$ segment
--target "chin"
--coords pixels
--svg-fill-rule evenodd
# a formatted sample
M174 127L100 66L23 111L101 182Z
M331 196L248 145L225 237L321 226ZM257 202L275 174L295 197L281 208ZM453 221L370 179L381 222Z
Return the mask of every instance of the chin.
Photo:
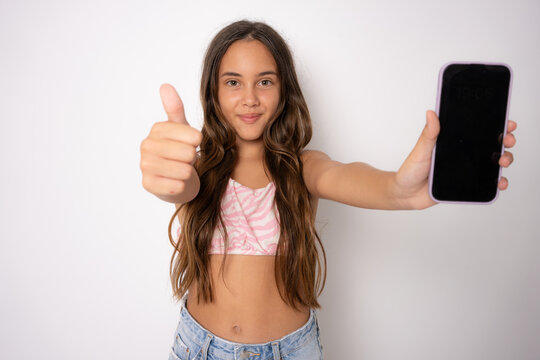
M255 141L262 140L262 132L257 134L253 133L245 133L237 132L237 138L242 141Z
M262 135L257 137L255 136L249 137L239 136L239 138L241 141L248 142L262 141Z
M254 141L262 138L263 133L263 129L236 129L236 133L239 138L245 141Z

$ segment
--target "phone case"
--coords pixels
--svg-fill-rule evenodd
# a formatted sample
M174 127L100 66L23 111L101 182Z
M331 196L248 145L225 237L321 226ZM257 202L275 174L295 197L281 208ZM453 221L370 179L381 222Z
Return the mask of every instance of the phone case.
M459 62L449 62L444 64L441 68L439 72L436 108L437 117L439 117L441 95L443 76L445 69L452 64L473 64L494 65L498 65L507 67L510 73L508 100L506 111L505 122L503 134L507 133L508 116L509 112L513 77L513 70L508 64L499 62L473 62L461 61ZM431 199L438 203L455 204L465 204L469 205L472 204L486 205L491 204L498 199L500 191L497 186L496 194L493 200L486 202L449 201L439 200L434 197L432 193L433 179L433 175L435 159L436 144L432 152L430 173L429 176L429 195ZM502 172L502 167L499 167L498 181L500 181ZM504 154L504 141L501 147L501 154Z

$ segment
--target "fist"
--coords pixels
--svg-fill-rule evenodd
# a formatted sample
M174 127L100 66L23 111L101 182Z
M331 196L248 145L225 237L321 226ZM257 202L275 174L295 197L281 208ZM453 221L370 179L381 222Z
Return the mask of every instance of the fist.
M197 175L193 165L196 159L196 149L202 141L202 133L189 125L185 117L183 104L174 87L168 84L163 84L160 88L160 95L168 120L154 123L148 136L142 142L140 146L141 157L140 166L142 173L143 188L157 196L174 196L182 194L186 189L186 181Z

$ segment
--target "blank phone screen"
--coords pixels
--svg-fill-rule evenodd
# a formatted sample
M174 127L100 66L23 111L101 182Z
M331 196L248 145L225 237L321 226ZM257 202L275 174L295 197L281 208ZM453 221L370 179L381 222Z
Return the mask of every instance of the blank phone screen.
M468 64L453 64L448 66L443 73L439 112L441 129L436 143L432 193L436 199L443 201L488 202L496 198L500 168L498 162L501 155L503 134L505 127L511 73L506 66L498 65Z

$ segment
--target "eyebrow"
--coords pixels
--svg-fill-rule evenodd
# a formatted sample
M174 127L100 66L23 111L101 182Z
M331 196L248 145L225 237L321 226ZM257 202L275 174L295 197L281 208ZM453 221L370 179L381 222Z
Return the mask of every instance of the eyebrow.
M232 72L226 72L222 74L221 77L228 76L232 76L241 77L242 75L238 73ZM266 71L259 73L258 76L272 75L276 75L277 77L277 73L274 71Z

